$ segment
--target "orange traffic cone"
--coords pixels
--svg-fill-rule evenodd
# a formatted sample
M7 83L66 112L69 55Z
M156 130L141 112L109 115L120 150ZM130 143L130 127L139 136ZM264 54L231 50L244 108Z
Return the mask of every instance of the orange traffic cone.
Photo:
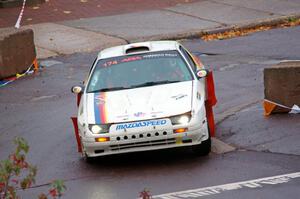
M34 70L34 72L37 72L39 68L37 59L35 58L33 62Z
M291 111L295 111L293 112L297 113L300 111L296 108L299 106L293 105L295 106L291 108L287 106L271 101L266 99L265 98L263 103L264 109L264 115L267 116L268 116L273 113L289 113Z
M265 100L264 100L263 104L264 108L264 114L265 116L269 116L276 107L276 104L273 103L269 101Z

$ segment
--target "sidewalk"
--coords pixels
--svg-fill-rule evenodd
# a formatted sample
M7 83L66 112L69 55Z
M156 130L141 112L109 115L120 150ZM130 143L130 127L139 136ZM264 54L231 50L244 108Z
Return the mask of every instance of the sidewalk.
M145 40L174 39L197 36L204 32L217 31L238 27L252 26L263 23L274 22L291 17L300 17L300 0L206 0L202 0L159 9L147 10L131 13L108 16L104 16L50 23L42 23L33 25L23 26L23 28L33 28L35 35L35 43L37 47L38 58L45 58L65 54L72 54L78 52L84 52L97 51L110 46Z
M181 4L189 3L193 2L202 1L204 0L137 0L45 0L45 2L39 5L31 6L26 6L22 22L22 25L36 24L38 23L53 22L86 18L122 14L139 11L151 10L156 9L160 9ZM13 27L17 19L21 9L19 6L14 8L0 8L0 28L9 27Z

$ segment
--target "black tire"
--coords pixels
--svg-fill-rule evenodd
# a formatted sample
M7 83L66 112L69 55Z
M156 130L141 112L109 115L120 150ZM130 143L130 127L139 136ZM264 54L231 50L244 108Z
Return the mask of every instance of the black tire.
M84 147L84 146L81 139L80 140L82 148L82 159L87 163L91 164L95 161L95 157L89 157L86 153Z
M82 157L85 162L89 164L90 164L94 163L95 159L95 157L90 157L86 155L88 154L85 153L81 155L84 157Z
M203 143L196 145L192 147L193 152L198 155L201 156L206 156L210 153L211 149L211 139L210 137L206 140L201 142Z
M201 144L196 145L192 147L193 152L198 155L201 156L207 156L211 151L211 142L210 131L209 126L207 123L208 131L208 139L206 140L201 142Z

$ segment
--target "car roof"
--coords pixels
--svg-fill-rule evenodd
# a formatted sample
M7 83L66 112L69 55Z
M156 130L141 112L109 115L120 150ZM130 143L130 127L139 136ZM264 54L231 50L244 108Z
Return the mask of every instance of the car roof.
M152 52L157 51L177 50L178 50L180 45L178 42L174 41L146 41L148 42L143 42L135 43L124 45L117 46L105 49L99 52L98 57L98 59L103 59L113 57L123 56L126 55L138 53ZM147 49L147 51L143 50L139 51L134 51L134 49ZM133 50L133 51L129 53L129 50Z

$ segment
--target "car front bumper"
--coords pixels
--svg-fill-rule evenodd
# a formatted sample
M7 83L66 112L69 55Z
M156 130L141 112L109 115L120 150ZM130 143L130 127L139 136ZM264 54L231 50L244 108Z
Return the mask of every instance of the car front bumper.
M146 132L125 133L113 134L107 134L103 137L110 137L110 141L104 142L96 142L94 137L82 137L82 142L85 153L90 157L102 156L116 154L133 152L153 150L180 147L196 145L201 143L209 138L209 134L207 126L207 122L205 119L201 124L197 124L193 126L187 126L187 131L182 133L173 133L174 128L170 129L159 130Z

